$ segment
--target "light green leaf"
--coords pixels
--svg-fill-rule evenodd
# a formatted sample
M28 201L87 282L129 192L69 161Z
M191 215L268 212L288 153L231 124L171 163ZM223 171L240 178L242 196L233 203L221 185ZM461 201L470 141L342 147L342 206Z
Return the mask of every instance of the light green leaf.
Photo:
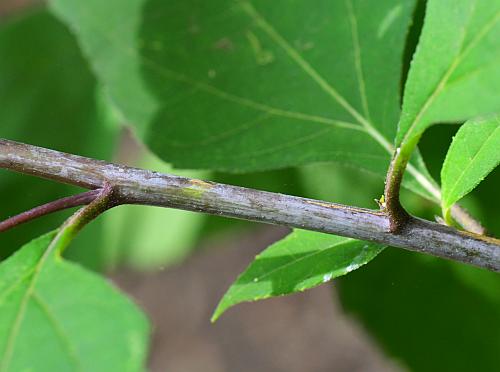
M1 372L14 371L142 371L148 339L149 325L143 314L126 298L103 279L77 265L65 261L59 256L57 249L49 250L56 233L50 233L29 243L0 265L0 368Z
M106 86L114 102L149 147L164 160L179 168L207 168L226 171L251 171L278 168L322 161L334 161L367 170L383 176L387 169L399 115L399 90L404 43L415 0L398 1L382 0L375 4L359 0L317 0L312 7L310 1L224 0L205 1L199 0L175 1L149 0L103 1L51 0L51 6L55 13L73 28L98 77ZM418 158L411 170L407 185L421 194L439 194Z
M480 115L500 112L500 27L500 0L428 0L423 30L411 66L405 88L402 113L396 141L397 146L404 142L415 142L428 126L437 122L458 122Z
M272 245L256 257L255 261L251 264L229 289L222 299L214 313L212 320L214 321L229 308L241 302L259 300L306 290L348 273L369 262L385 248L372 243L331 235L299 230L295 231L284 239Z
M476 187L500 162L500 116L496 116L484 119L471 120L465 123L460 129L454 138L446 157L441 173L442 187L442 202L443 214L446 220L451 223L449 213L452 205L462 198Z

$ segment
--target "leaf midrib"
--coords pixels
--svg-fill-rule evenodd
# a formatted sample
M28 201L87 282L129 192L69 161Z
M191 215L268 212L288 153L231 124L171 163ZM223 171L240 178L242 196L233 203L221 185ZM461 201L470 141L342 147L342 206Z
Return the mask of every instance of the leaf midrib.
M322 77L312 67L309 63L305 61L295 49L289 45L283 37L276 32L272 26L268 24L249 2L245 1L240 4L244 4L246 9L250 12L250 16L257 17L261 24L265 26L264 31L268 32L269 36L276 41L282 41L277 43L283 48L283 43L286 47L285 51L300 67L305 66L309 67L304 71L307 73L311 72L313 76L310 75L327 93L330 92L334 94L330 94L335 100L340 99L339 103L345 105L346 110L363 126L369 135L387 151L391 156L394 151L394 147L377 129L369 120L364 117L353 107ZM422 186L434 197L439 202L441 193L438 187L415 167L409 163L408 170ZM363 76L358 74L358 84L364 84ZM359 66L362 66L361 56L359 53ZM363 94L360 87L360 95L364 95ZM354 24L357 28L357 23ZM290 55L287 51L292 53ZM272 37L273 35L277 40Z
M343 246L359 242L354 239L346 238L347 240L340 242L336 244L330 245L325 248L316 250L293 260L261 275L251 279L257 283L260 283L264 279L278 272L286 269L304 260L308 259L326 252L326 253L333 249L338 249ZM367 243L365 243L360 252L352 259L350 264L343 268L332 269L327 271L326 273L316 274L319 275L323 275L329 273L336 273L341 272L361 258L365 251ZM228 292L225 296L229 303L236 297L246 290L246 288L242 286L238 286L233 289L234 293ZM332 276L331 280L342 275L339 275ZM238 284L239 277L235 284ZM311 279L309 278L305 278L304 280ZM356 263L361 266L362 264ZM289 255L293 257L293 254Z
M257 283L264 279L270 276L279 271L283 270L304 260L308 259L324 252L327 252L332 249L337 249L341 246L350 244L357 241L348 237L347 240L336 244L331 245L325 248L316 250L293 260L271 270L260 276L255 277L254 279L257 279ZM294 256L291 253L290 256ZM266 257L260 257L264 259Z
M480 29L480 32L472 39L468 45L464 47L463 45L466 35L465 31L462 37L460 51L451 62L449 67L444 74L432 92L417 113L407 130L400 143L403 144L410 140L413 137L410 137L414 129L419 123L427 111L439 95L445 88L448 81L454 72L471 51L473 50L495 25L500 19L500 10Z
M339 249L339 246L350 244L353 242L356 242L356 240L349 238L345 238L348 240L335 244L334 244L322 249L318 249L302 256L275 268L265 273L260 276L253 277L252 280L258 283L264 279L276 273L296 264L301 261L305 260L335 248ZM229 300L239 295L246 288L242 287L236 287L233 294L228 292L226 296ZM265 259L267 257L258 257L261 259ZM295 255L291 254L289 255L293 257ZM354 258L356 258L360 255L358 255ZM236 283L237 285L239 278Z
M354 7L351 0L347 0L345 1L349 16L349 20L351 25L351 33L354 50L353 56L355 65L358 84L360 97L362 103L364 114L366 117L368 122L371 122L365 84L365 80L362 67L361 49L359 41L358 28L357 18L354 11Z
M284 50L287 55L323 90L342 106L346 111L362 125L365 127L373 127L373 125L362 115L329 83L298 53L296 49L291 46L265 19L251 4L251 3L243 0L240 4L242 9L277 45Z
M60 231L52 240L37 264L29 281L28 287L21 301L18 312L15 318L9 333L5 349L1 359L0 360L0 371L2 372L7 371L14 351L14 346L30 299L32 298L34 292L36 281L41 272L43 266L54 249L57 243L58 239L61 235L62 231Z
M32 298L34 303L36 303L53 327L57 336L60 340L66 350L69 357L76 371L81 371L83 370L79 360L75 349L70 339L65 331L63 326L59 322L50 307L40 295L33 291Z

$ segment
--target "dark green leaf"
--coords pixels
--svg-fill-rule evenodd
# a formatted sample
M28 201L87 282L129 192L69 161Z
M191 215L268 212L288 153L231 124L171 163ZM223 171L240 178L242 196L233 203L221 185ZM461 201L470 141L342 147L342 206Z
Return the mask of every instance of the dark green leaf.
M148 145L163 159L177 167L243 171L269 169L321 161L336 161L384 175L387 168L399 115L399 87L404 43L414 4L413 0L394 2L390 0L377 1L377 6L365 1L355 0L340 1L320 0L311 5L310 1L216 0L209 3L199 0L168 2L158 0L96 1L71 1L51 0L53 10L74 29L99 78L108 88L114 102ZM418 192L435 198L439 193L418 159L411 167L407 185Z
M498 274L404 251L399 249L388 248L378 257L376 264L363 267L344 279L339 279L339 286L342 303L346 309L357 317L382 345L387 352L400 361L411 371L433 372L452 371L456 372L485 371L495 371L500 363L500 299L498 295L500 287L500 278Z
M0 79L0 137L87 156L110 160L114 147L115 129L102 120L95 96L96 85L95 80L81 54L76 41L63 24L42 9L5 22L0 25ZM0 170L0 187L1 201L0 220L52 200L78 192L78 189ZM1 258L8 256L14 248L39 235L58 226L66 214L60 214L48 216L0 235ZM84 231L67 254L96 269L107 266L103 259L105 248L101 243L101 224L97 222Z

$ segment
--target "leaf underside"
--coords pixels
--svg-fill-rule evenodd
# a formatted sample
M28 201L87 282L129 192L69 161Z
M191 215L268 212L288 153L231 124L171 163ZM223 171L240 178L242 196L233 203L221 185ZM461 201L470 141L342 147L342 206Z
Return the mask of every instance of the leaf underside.
M179 168L205 168L236 172L272 169L318 162L331 161L373 172L381 176L385 174L393 149L392 143L399 117L399 89L404 42L414 6L414 0L395 2L388 0L378 1L376 8L369 2L357 0L318 0L313 9L308 1L270 1L218 0L209 2L194 0L170 2L152 0L144 3L139 0L101 1L51 0L52 10L74 30L99 79L104 83L118 108L150 148L164 160ZM435 187L418 155L404 185L430 198L436 198Z

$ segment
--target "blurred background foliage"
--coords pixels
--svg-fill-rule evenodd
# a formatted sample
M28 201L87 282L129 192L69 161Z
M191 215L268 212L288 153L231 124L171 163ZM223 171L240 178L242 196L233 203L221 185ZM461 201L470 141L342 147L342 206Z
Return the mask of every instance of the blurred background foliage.
M372 174L334 164L319 164L258 173L234 174L205 171L178 170L159 160L135 140L118 113L114 112L104 89L98 84L73 35L41 5L0 17L0 137L86 156L166 172L248 187L372 208L383 191L383 179ZM500 280L497 274L389 247L371 264L337 281L336 286L345 310L355 315L390 354L414 371L494 371L500 363ZM123 266L138 270L155 270L177 264L194 252L201 241L226 234L257 229L257 224L180 211L136 206L127 206L112 210L84 231L68 251L68 257L92 269L106 272ZM0 170L1 219L5 218L35 206L80 191L75 188ZM496 170L463 203L487 228L492 235L500 236L499 199L500 172ZM438 180L440 168L457 125L437 125L427 131L421 142L420 149L432 175ZM43 218L0 235L1 257L5 258L24 243L58 226L68 213L60 213ZM403 197L405 205L416 215L432 220L439 211L435 205L405 190ZM421 1L408 42L406 57L406 69L417 40L423 12Z

